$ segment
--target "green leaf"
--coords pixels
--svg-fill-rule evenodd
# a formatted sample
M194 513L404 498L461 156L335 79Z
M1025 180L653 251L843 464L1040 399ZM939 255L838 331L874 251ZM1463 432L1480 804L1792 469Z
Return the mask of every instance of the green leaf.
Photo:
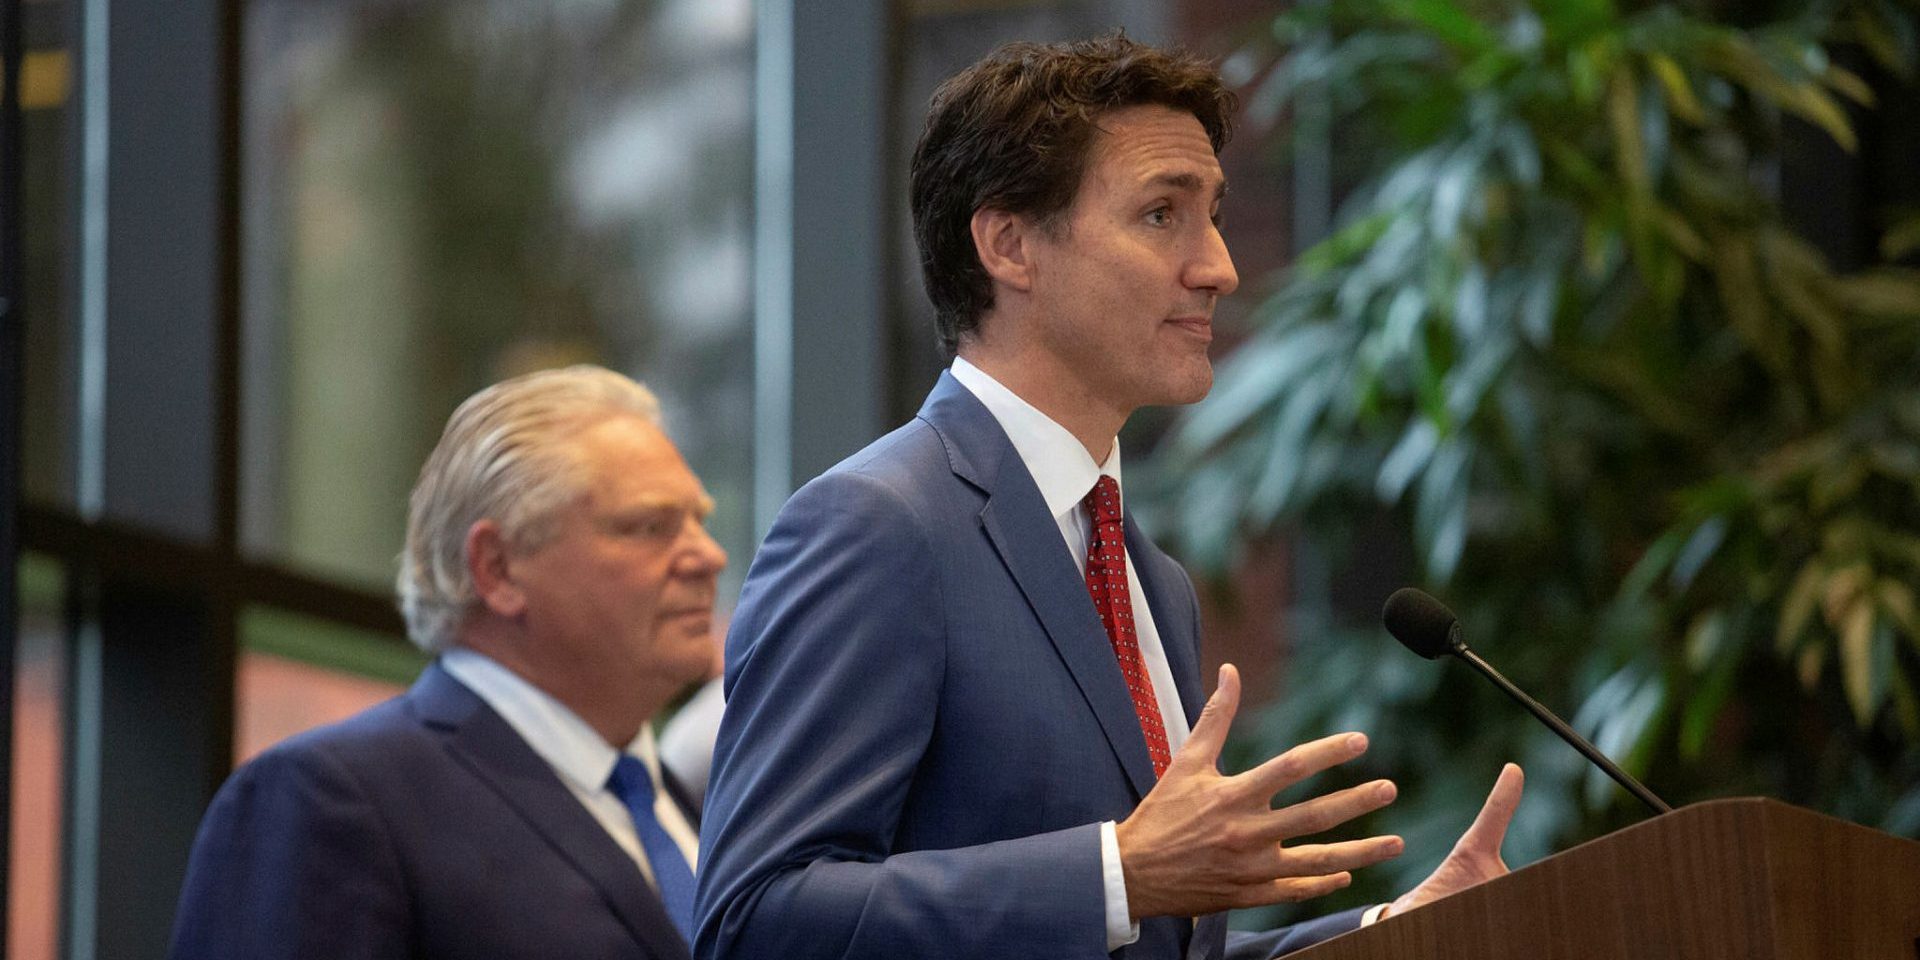
M1727 638L1727 619L1723 611L1715 609L1701 614L1694 619L1687 632L1684 643L1684 654L1687 667L1694 672L1701 672L1719 659Z
M1916 602L1912 589L1902 582L1888 578L1881 578L1875 583L1873 592L1880 609L1911 638L1920 641L1920 616L1916 616Z
M1783 73L1755 48L1750 40L1736 33L1725 33L1703 53L1707 60L1727 76L1776 106L1822 128L1841 146L1850 153L1857 147L1855 134L1844 110L1813 80L1801 79Z
M1668 207L1655 203L1650 208L1666 240L1691 261L1704 264L1710 260L1710 251L1708 245L1691 222L1685 217Z
M1838 278L1833 281L1834 293L1839 302L1851 310L1872 316L1889 319L1910 320L1920 319L1920 271L1900 269L1878 269Z
M1910 76L1912 66L1892 28L1874 13L1869 5L1860 4L1853 6L1852 15L1853 36L1873 57L1881 66L1904 78Z
M1786 88L1776 100L1780 107L1825 130L1839 146L1850 153L1857 151L1858 143L1852 124L1843 108L1813 82L1800 82Z
M1750 242L1745 236L1723 234L1715 244L1714 277L1732 328L1763 363L1782 379L1790 378L1791 362L1787 349L1769 323L1768 310Z
M1821 599L1826 578L1826 569L1819 559L1815 558L1802 565L1783 602L1776 635L1776 649L1782 654L1789 653L1797 644Z
M1920 697L1916 697L1914 689L1905 677L1896 672L1889 671L1889 689L1900 724L1909 739L1920 738Z
M1649 175L1638 102L1638 87L1631 66L1624 64L1612 74L1608 89L1607 116L1614 143L1616 171L1630 191L1643 194L1649 187Z
M1435 583L1447 583L1456 568L1465 547L1470 450L1465 443L1457 441L1440 445L1422 478L1415 513L1415 532L1425 547L1425 568Z
M1485 25L1467 15L1458 4L1447 0L1398 0L1390 7L1396 15L1423 27L1448 44L1463 51L1477 53L1485 51L1494 45L1494 37Z
M1666 532L1653 542L1623 580L1618 593L1621 598L1636 600L1644 597L1679 552L1686 539L1681 530L1675 529Z
M1486 337L1471 345L1472 351L1465 363L1457 365L1446 376L1445 403L1450 423L1457 424L1470 420L1476 415L1486 394L1502 376L1516 348L1514 341L1507 338Z
M1871 569L1866 563L1854 563L1833 571L1824 581L1821 599L1823 617L1831 628L1838 632L1843 631L1846 620L1860 603L1867 588L1873 578Z
M1882 237L1879 248L1881 256L1887 260L1898 260L1920 250L1920 214L1910 214L1895 222Z
M1714 516L1699 525L1689 537L1677 556L1673 565L1671 577L1675 587L1683 591L1690 586L1694 578L1725 541L1728 526L1724 517Z
M1872 106L1875 102L1875 96L1870 86L1858 75L1837 65L1829 64L1821 77L1823 82L1838 93L1863 106Z
M1880 684L1875 675L1873 656L1873 637L1876 620L1872 606L1866 603L1856 603L1849 608L1841 625L1840 636L1840 659L1843 688L1857 723L1864 728L1870 724L1877 706L1876 687Z
M1705 124L1707 118L1684 72L1672 58L1662 53L1653 53L1647 58L1654 77L1658 80L1672 112L1686 122L1698 126Z
M1818 684L1823 671L1825 659L1825 651L1821 646L1810 645L1802 648L1796 660L1796 674L1803 688L1810 691Z
M1377 495L1385 502L1392 503L1398 501L1413 480L1429 461L1440 442L1440 433L1431 420L1420 418L1412 422L1381 465L1375 488Z

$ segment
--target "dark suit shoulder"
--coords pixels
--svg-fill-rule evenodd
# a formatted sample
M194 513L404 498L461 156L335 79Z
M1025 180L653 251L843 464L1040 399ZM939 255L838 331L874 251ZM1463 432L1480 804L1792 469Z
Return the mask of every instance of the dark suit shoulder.
M915 419L889 432L840 462L809 483L832 485L851 483L876 484L903 498L912 496L923 489L927 477L951 473L945 447L939 433L924 420Z

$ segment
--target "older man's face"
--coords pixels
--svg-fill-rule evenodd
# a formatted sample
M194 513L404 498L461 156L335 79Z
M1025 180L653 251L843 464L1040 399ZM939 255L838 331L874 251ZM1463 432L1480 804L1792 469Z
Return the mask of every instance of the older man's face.
M553 539L511 560L527 598L525 617L528 634L544 655L566 657L574 668L602 671L609 680L640 679L690 684L704 678L715 660L713 618L717 576L727 557L703 526L712 501L660 428L637 417L612 416L580 432L569 445L584 479L584 496L560 510Z
M1154 404L1193 403L1203 398L1213 382L1208 352L1215 301L1237 288L1237 276L1216 222L1225 179L1204 129L1193 114L1155 105L1122 108L1103 115L1078 192L1056 237L1039 243L1034 282L1038 342L1088 401L1123 411Z

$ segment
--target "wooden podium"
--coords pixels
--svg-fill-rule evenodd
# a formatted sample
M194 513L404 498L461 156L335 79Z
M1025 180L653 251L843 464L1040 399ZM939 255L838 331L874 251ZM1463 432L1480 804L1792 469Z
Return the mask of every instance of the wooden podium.
M1920 844L1771 800L1743 797L1688 806L1576 847L1467 891L1288 956L1290 960L1792 960L1920 960Z

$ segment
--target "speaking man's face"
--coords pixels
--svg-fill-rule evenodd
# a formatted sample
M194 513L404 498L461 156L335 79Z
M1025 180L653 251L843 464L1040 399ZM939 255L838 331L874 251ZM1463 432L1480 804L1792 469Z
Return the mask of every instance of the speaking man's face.
M1038 243L1033 286L1041 348L1055 355L1091 401L1125 411L1148 405L1193 403L1203 398L1213 382L1208 349L1215 302L1237 288L1238 278L1216 221L1226 182L1204 128L1192 114L1155 104L1118 109L1102 116L1078 193L1059 226Z

